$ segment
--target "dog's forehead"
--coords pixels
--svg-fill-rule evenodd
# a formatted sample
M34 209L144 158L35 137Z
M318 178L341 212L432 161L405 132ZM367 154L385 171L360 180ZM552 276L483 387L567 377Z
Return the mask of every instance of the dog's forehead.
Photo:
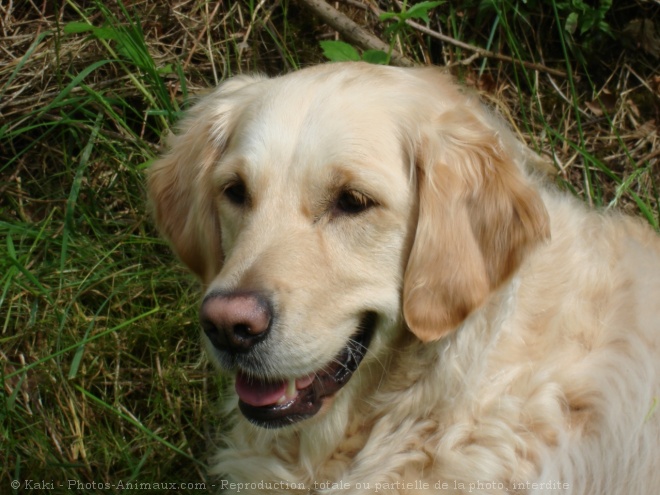
M406 149L400 133L401 124L393 114L388 104L371 91L369 85L311 78L279 78L264 83L264 90L241 110L240 122L232 139L232 154L240 155L242 164L256 174L264 171L277 169L277 176L299 183L304 176L318 177L332 173L331 168L357 166L382 174L385 180L396 180L406 173Z

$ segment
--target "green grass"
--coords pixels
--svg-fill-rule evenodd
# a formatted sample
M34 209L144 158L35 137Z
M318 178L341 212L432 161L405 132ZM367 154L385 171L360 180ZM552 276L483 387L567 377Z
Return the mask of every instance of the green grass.
M127 9L119 4L72 0L62 3L61 8L14 5L5 27L9 34L0 77L0 277L0 493L11 493L10 480L43 479L58 482L207 482L204 463L217 429L223 428L215 408L224 386L199 352L197 316L199 289L155 232L145 208L144 171L159 153L159 142L176 121L188 97L232 75L254 70L274 74L323 60L319 41L335 35L294 3L270 4L245 0L220 4L206 0L191 1L175 10L166 3L144 2ZM516 15L495 0L489 10L469 10L448 2L430 11L430 26L454 37L515 58L563 70L568 76L561 78L495 59L476 59L465 65L471 54L405 27L386 31L389 22L351 6L344 11L413 59L451 65L458 78L481 90L529 144L559 170L559 182L586 201L604 208L618 207L645 219L657 229L660 216L658 158L653 122L660 113L655 87L653 59L638 50L623 63L623 48L598 64L580 52L575 40L562 31L564 18L544 0L542 16L529 23L530 7L518 2ZM541 25L554 42L541 55L536 48ZM23 486L13 493L43 493ZM397 12L397 8L383 2L380 9ZM186 492L207 492L199 487Z
M166 76L175 73L176 60L160 68L152 58L139 23L121 8L115 14L98 3L84 9L70 2L70 15L79 20L55 27L33 44L7 79L3 90L9 95L12 85L23 81L42 55L65 60L68 47L92 50L95 55L81 65L57 64L53 95L18 113L2 127L3 154L9 158L2 166L5 197L0 225L0 238L5 239L1 259L2 368L3 395L0 399L0 423L2 430L0 492L8 491L10 479L34 479L118 482L134 480L167 482L204 481L203 459L205 455L207 414L218 394L219 383L200 358L196 320L197 284L181 269L146 218L143 170L157 154L156 143L177 117L179 103L165 87ZM89 23L89 15L101 13L104 23L97 31ZM185 80L180 78L180 93L185 96Z

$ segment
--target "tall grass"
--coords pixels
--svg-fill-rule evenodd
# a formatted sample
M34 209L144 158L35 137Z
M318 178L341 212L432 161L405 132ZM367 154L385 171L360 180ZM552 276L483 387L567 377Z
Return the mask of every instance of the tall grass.
M563 79L529 70L522 64L513 64L509 73L517 101L518 125L522 126L533 148L551 158L560 173L560 183L593 206L608 208L625 205L630 212L642 216L657 230L660 226L660 206L658 202L658 173L652 160L654 133L638 127L638 123L631 113L639 111L634 100L648 97L625 86L630 77L629 67L610 57L603 57L599 50L609 49L614 43L609 26L600 26L594 19L588 26L594 31L581 42L566 31L568 17L574 14L567 3L542 0L546 8L533 11L527 4L509 0L489 0L477 2L486 11L481 20L489 35L485 44L489 49L497 43L514 57L522 62L552 63L553 57L566 74ZM449 24L457 37L465 28L466 20L452 7ZM604 70L593 58L602 56L602 63L611 64L606 78L593 76L591 72ZM621 99L614 104L604 103L602 98L609 98L612 93L633 94L629 100ZM648 124L654 121L656 108L644 116ZM568 167L562 160L567 157L579 166ZM642 66L652 60L641 57L638 61ZM480 76L486 65L485 59L480 66ZM640 147L648 152L640 155Z
M0 493L42 493L24 480L93 483L144 482L207 483L204 462L218 423L215 404L224 387L199 352L197 317L198 288L154 230L146 214L143 172L158 154L160 139L171 129L191 95L241 71L257 70L274 74L322 60L319 40L336 36L293 3L192 1L174 8L165 3L138 3L129 9L119 3L68 0L60 8L12 5L4 27L13 41L1 51L8 60L0 69L0 260ZM450 64L459 77L482 90L528 142L558 168L562 184L590 203L625 208L659 227L657 156L651 121L658 104L641 83L651 67L646 57L613 66L610 78L597 75L586 57L579 58L562 28L565 22L557 8L544 14L559 41L556 52L544 58L534 46L539 33L528 26L521 32L525 12L511 13L503 2L492 1L488 10L477 14L448 1L430 12L429 25L462 40L507 53L523 61L551 64L567 72L565 78L552 77L517 64L481 59L462 65L472 55L409 29L397 30L388 41L412 58ZM387 39L386 23L348 6L347 12ZM614 90L626 95L613 106L607 100ZM396 13L397 5L383 2L381 8ZM12 479L22 481L18 489L11 488ZM187 492L206 492L200 485ZM85 492L108 492L92 487Z
M99 2L85 8L70 2L70 15L78 19L40 35L19 61L3 87L5 95L26 79L41 57L56 57L54 92L32 95L36 104L18 112L2 126L0 137L5 161L2 165L4 195L0 229L2 240L0 313L2 317L1 348L3 396L0 400L1 435L0 492L10 491L9 480L46 479L65 484L70 481L137 481L180 482L204 480L203 459L206 446L206 397L214 398L218 385L201 362L197 342L195 284L175 261L146 218L142 171L157 154L157 143L179 114L179 103L165 86L166 76L174 74L185 98L186 83L174 60L170 66L158 66L150 54L140 23L121 6L115 13ZM65 46L93 50L94 57L79 64L62 64ZM21 484L15 493L31 492L29 484Z

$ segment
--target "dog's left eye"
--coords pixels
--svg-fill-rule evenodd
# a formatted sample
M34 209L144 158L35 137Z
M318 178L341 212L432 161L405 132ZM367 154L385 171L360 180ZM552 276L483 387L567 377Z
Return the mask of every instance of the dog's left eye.
M357 191L351 190L344 190L339 195L336 200L334 208L336 213L352 215L356 215L376 205L375 202L365 195Z
M247 191L245 184L242 180L238 179L230 183L225 186L222 192L225 197L233 204L237 206L243 206L247 203L249 199Z

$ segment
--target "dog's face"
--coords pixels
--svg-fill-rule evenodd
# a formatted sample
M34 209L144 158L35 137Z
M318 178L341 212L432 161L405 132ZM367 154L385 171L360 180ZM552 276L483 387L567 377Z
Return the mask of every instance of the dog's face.
M500 136L478 106L437 73L349 64L319 66L276 79L238 78L230 81L192 107L168 154L151 168L149 187L157 221L183 261L201 278L207 290L200 311L206 349L219 367L235 375L240 409L251 422L268 427L284 426L316 414L346 385L363 359L380 359L405 323L422 340L438 338L461 323L518 267L526 251L546 234L545 213L538 197L526 184Z

